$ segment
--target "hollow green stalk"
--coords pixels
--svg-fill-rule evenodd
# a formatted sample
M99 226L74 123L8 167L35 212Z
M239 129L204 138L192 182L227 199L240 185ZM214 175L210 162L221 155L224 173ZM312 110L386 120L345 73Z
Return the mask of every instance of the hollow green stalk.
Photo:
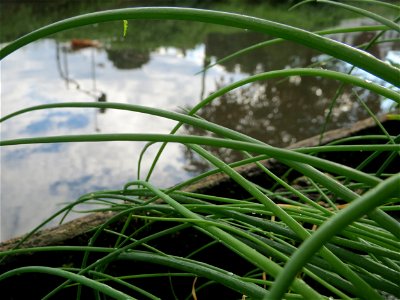
M331 238L350 224L373 209L387 201L389 201L391 197L398 196L398 188L400 180L400 173L381 183L375 188L362 195L358 200L352 203L347 207L328 220L308 239L307 239L293 255L290 261L286 264L283 272L279 275L271 289L271 299L280 299L283 295L296 275L312 256Z

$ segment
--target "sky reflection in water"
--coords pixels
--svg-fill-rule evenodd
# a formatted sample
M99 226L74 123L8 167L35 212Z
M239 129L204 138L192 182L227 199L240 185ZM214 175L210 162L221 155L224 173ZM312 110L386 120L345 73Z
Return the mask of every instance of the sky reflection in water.
M56 56L57 43L53 40L46 39L27 46L2 61L2 116L22 108L47 103L74 101L95 101L95 97L101 92L106 92L108 101L137 104L173 110L197 103L201 92L201 76L193 76L203 66L204 46L187 51L184 57L178 50L171 48L162 48L151 54L150 60L139 69L117 69L102 49L83 49L79 51L61 54L67 56L70 82L66 83L59 71ZM1 238L6 239L27 231L61 207L61 203L75 200L80 195L94 190L120 188L128 181L136 180L137 160L144 143L116 142L112 143L93 143L49 144L7 147L1 149L1 166L2 170L1 183L2 211ZM148 133L168 133L176 123L165 119L129 112L109 110L103 113L94 109L83 109L75 108L32 112L3 123L1 129L2 139L69 134L125 132ZM185 179L189 176L183 169L185 162L179 145L169 145L152 179L154 183L162 187L167 187ZM227 73L220 66L210 71L206 79L207 93L215 88L215 78ZM143 175L151 162L157 147L152 146L143 160ZM92 62L95 62L96 74L95 82L93 79ZM231 74L237 81L243 74ZM77 90L75 82L81 87Z
M231 52L223 46L239 39L238 35L222 35L209 35L208 44L200 44L193 49L181 50L168 47L162 47L148 54L89 48L73 52L67 46L50 39L41 40L21 49L1 62L2 79L1 84L2 116L26 107L40 104L75 101L96 101L103 93L107 101L136 104L176 111L195 105L202 95L206 96L217 88L253 73L290 66L304 66L323 57L303 48L280 47L255 52L253 56L240 58L237 62L215 67L207 72L205 77L193 75L203 68L205 57L222 57ZM6 147L1 149L1 240L27 232L68 202L75 200L82 194L97 190L121 188L125 183L136 179L138 156L145 143L114 142L110 143L85 143L49 144ZM318 134L323 122L323 115L338 85L329 81L316 78L293 77L283 85L277 80L245 87L218 99L211 105L199 112L200 117L243 132L273 145L284 146L303 138ZM5 122L1 126L2 139L69 134L118 133L168 133L176 123L165 119L124 111L73 108L35 111ZM186 179L193 173L209 167L180 145L168 145L151 180L156 186L167 187ZM331 127L347 126L355 121L367 117L366 112L359 109L350 89L345 91L334 112ZM367 103L373 111L378 112L386 105L376 95L367 95ZM142 163L144 177L158 147L153 146L149 150ZM238 156L229 151L212 150L216 154L236 160ZM183 133L202 134L201 130L186 126ZM388 52L392 57L399 52ZM346 68L342 64L336 68Z

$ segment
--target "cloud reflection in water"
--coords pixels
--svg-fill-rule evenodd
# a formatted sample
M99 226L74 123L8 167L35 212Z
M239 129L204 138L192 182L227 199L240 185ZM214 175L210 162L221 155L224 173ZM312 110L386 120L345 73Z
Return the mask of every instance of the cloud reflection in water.
M2 77L2 115L30 106L47 103L78 101L97 101L94 95L98 95L100 91L107 94L107 101L138 104L172 110L188 105L193 105L198 101L201 90L201 78L193 75L202 68L204 56L204 46L200 45L194 49L186 51L186 57L172 50L151 52L149 61L144 64L141 69L117 69L104 49L83 49L77 52L60 54L65 55L68 63L68 77L60 72L56 57L58 46L54 40L44 39L27 46L2 61L2 73L7 75ZM135 180L137 160L144 143L114 142L116 143L81 143L16 146L4 147L1 152L1 181L2 213L1 236L2 240L24 233L38 224L61 207L61 203L75 200L80 195L94 190L120 188L128 181ZM2 139L69 134L82 134L120 132L168 133L176 122L136 113L112 110L107 110L101 115L98 110L74 108L31 112L3 123L1 129ZM169 145L151 181L160 187L168 187L190 176L182 170L186 161L180 157L181 149L178 145ZM224 73L223 68L218 67L210 72L206 81L207 93L215 88L215 78ZM149 150L142 163L144 176L158 148L154 145ZM96 77L94 82L91 70L93 57L95 59ZM80 84L78 90L72 82Z

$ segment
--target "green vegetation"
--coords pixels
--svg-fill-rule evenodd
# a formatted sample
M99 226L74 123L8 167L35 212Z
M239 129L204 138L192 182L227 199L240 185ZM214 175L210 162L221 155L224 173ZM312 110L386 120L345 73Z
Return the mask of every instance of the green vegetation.
M235 28L216 26L209 24L194 22L177 22L173 20L164 20L160 22L156 20L137 20L129 30L130 34L123 40L120 26L110 23L95 24L89 25L90 37L94 36L102 42L111 43L113 48L123 48L134 45L136 49L141 50L155 49L161 45L166 45L184 49L192 48L211 32L234 32L239 30ZM256 5L250 1L237 1L227 4L223 1L164 1L146 1L140 5L153 6L192 6L203 9L210 9L250 15L310 30L336 26L338 21L347 16L354 17L352 13L342 10L333 9L329 6L319 7L310 6L302 7L292 11L288 10L290 2L276 1L272 2L264 1ZM120 1L108 1L90 0L72 4L68 1L59 0L48 3L44 6L38 6L36 2L12 3L0 3L1 9L0 27L4 29L0 31L0 42L9 42L36 29L64 18L96 11L123 8L128 6ZM57 40L64 41L73 38L88 38L87 30L77 29L66 30L53 35ZM386 15L391 11L376 7L375 12ZM7 18L10 14L18 21L11 25Z
M162 155L165 144L170 142L182 144L217 168L169 189L159 189L151 183L152 169L144 180L138 177L120 190L94 191L65 207L43 224L62 214L67 214L81 204L102 206L91 211L111 211L116 212L110 219L92 231L84 246L67 245L23 249L19 248L42 224L23 239L15 249L0 253L3 262L15 254L41 252L52 253L62 251L79 254L80 266L29 266L16 268L0 275L0 282L8 282L18 275L29 273L41 273L66 279L50 287L43 299L57 298L58 293L68 290L75 290L78 299L88 286L97 300L106 295L118 299L134 298L145 299L193 297L214 295L213 285L228 295L238 298L244 295L249 299L381 299L388 295L399 296L400 256L398 252L400 239L400 224L393 216L398 211L400 174L393 165L400 153L399 136L392 136L383 128L381 136L359 137L360 142L354 145L339 141L334 144L288 150L271 146L245 135L197 117L196 113L211 102L246 84L278 77L304 76L325 77L357 87L353 92L362 100L360 89L369 90L393 101L398 107L400 96L395 88L400 85L398 69L360 50L304 30L268 20L213 10L182 8L147 7L102 11L78 16L45 26L22 37L0 49L0 60L20 48L41 38L67 30L104 22L118 21L118 27L111 23L121 36L123 19L129 21L127 40L138 22L157 20L162 37L161 25L171 22L180 29L179 34L184 34L186 22L200 22L259 32L306 46L365 70L385 81L391 88L384 87L348 74L317 68L297 68L272 71L252 76L224 87L204 99L186 114L167 111L161 109L110 102L49 104L27 108L4 117L0 121L21 117L33 111L79 107L117 109L163 117L179 122L169 135L155 134L105 134L41 137L0 141L1 147L37 143L120 141L149 141L143 152L156 143L162 143L158 155ZM210 195L184 190L187 186L214 172L221 172L230 177L246 193L244 198L228 192L224 195ZM270 186L261 186L242 176L234 167L244 165L253 161L275 183ZM185 232L204 237L206 241L177 255L175 249L164 248L159 242L181 236L184 245L191 242ZM349 167L323 158L324 153L368 153L361 164ZM246 158L229 166L203 146L234 149L243 153ZM399 30L389 18L376 18L365 10L351 6L352 11L380 22L380 30ZM148 281L161 277L169 282L171 296L160 295L157 286L152 288L143 281L138 280L139 276ZM289 168L285 176L278 176L260 162L267 158L274 158ZM183 124L198 127L208 132L205 136L183 135L175 134ZM168 267L154 271L142 272L137 268L139 262ZM218 246L221 252L204 260L198 257ZM121 261L134 264L122 273L114 273ZM112 239L106 247L95 244L104 234ZM349 8L327 1L321 1L337 10ZM188 290L187 285L175 284L182 277L192 283ZM231 264L221 267L217 262L226 256ZM376 1L364 1L377 7L383 3ZM380 167L372 171L366 167L374 163ZM245 266L242 270L234 267L239 263ZM140 32L146 36L146 29L140 28ZM306 186L298 185L299 181L305 182ZM154 159L153 166L157 163L158 156Z

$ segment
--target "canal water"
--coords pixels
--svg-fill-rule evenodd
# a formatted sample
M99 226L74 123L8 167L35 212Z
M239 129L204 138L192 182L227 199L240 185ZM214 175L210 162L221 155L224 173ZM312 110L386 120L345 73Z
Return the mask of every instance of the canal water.
M281 68L305 67L313 63L325 61L326 57L307 48L288 43L268 47L217 65L203 73L199 73L205 66L238 50L271 37L240 30L230 30L220 27L169 21L136 22L130 21L127 36L122 38L122 23L91 26L55 35L24 47L3 60L1 64L1 116L26 107L48 103L84 101L105 101L136 104L181 112L195 105L201 99L225 85L253 74ZM120 188L127 182L137 179L137 162L144 143L112 142L98 143L41 144L25 146L5 147L1 149L1 241L27 232L64 205L91 191ZM293 77L288 80L273 80L246 86L218 99L199 112L200 117L239 131L276 146L287 146L297 141L320 133L329 104L338 87L337 83L320 78ZM175 124L170 120L124 111L73 108L46 110L28 113L1 124L1 140L26 137L102 133L168 133ZM151 182L160 187L169 187L211 167L183 146L174 144L167 147L151 178ZM351 87L347 87L333 110L332 119L327 128L347 127L368 115L355 101ZM43 24L50 16L60 18L53 9L48 15L39 14L32 5L22 3L6 8L18 18L25 13L33 20L43 18ZM371 49L372 54L391 62L399 61L399 44L385 43ZM391 102L372 94L362 93L363 99L374 112L383 113L390 110ZM369 41L371 33L331 36L338 40L357 45ZM151 146L142 160L141 178L145 177L158 147ZM371 24L368 20L354 18L332 22L330 26L346 25L357 26ZM212 150L230 162L240 158L239 154L224 150ZM342 63L327 61L321 67L345 71L350 67ZM205 134L199 130L186 126L180 132L184 134ZM68 14L81 13L81 8L67 7ZM367 80L377 80L367 74L354 70ZM12 39L5 34L1 33L3 45ZM68 219L80 216L74 212ZM279 13L287 9L277 6Z

